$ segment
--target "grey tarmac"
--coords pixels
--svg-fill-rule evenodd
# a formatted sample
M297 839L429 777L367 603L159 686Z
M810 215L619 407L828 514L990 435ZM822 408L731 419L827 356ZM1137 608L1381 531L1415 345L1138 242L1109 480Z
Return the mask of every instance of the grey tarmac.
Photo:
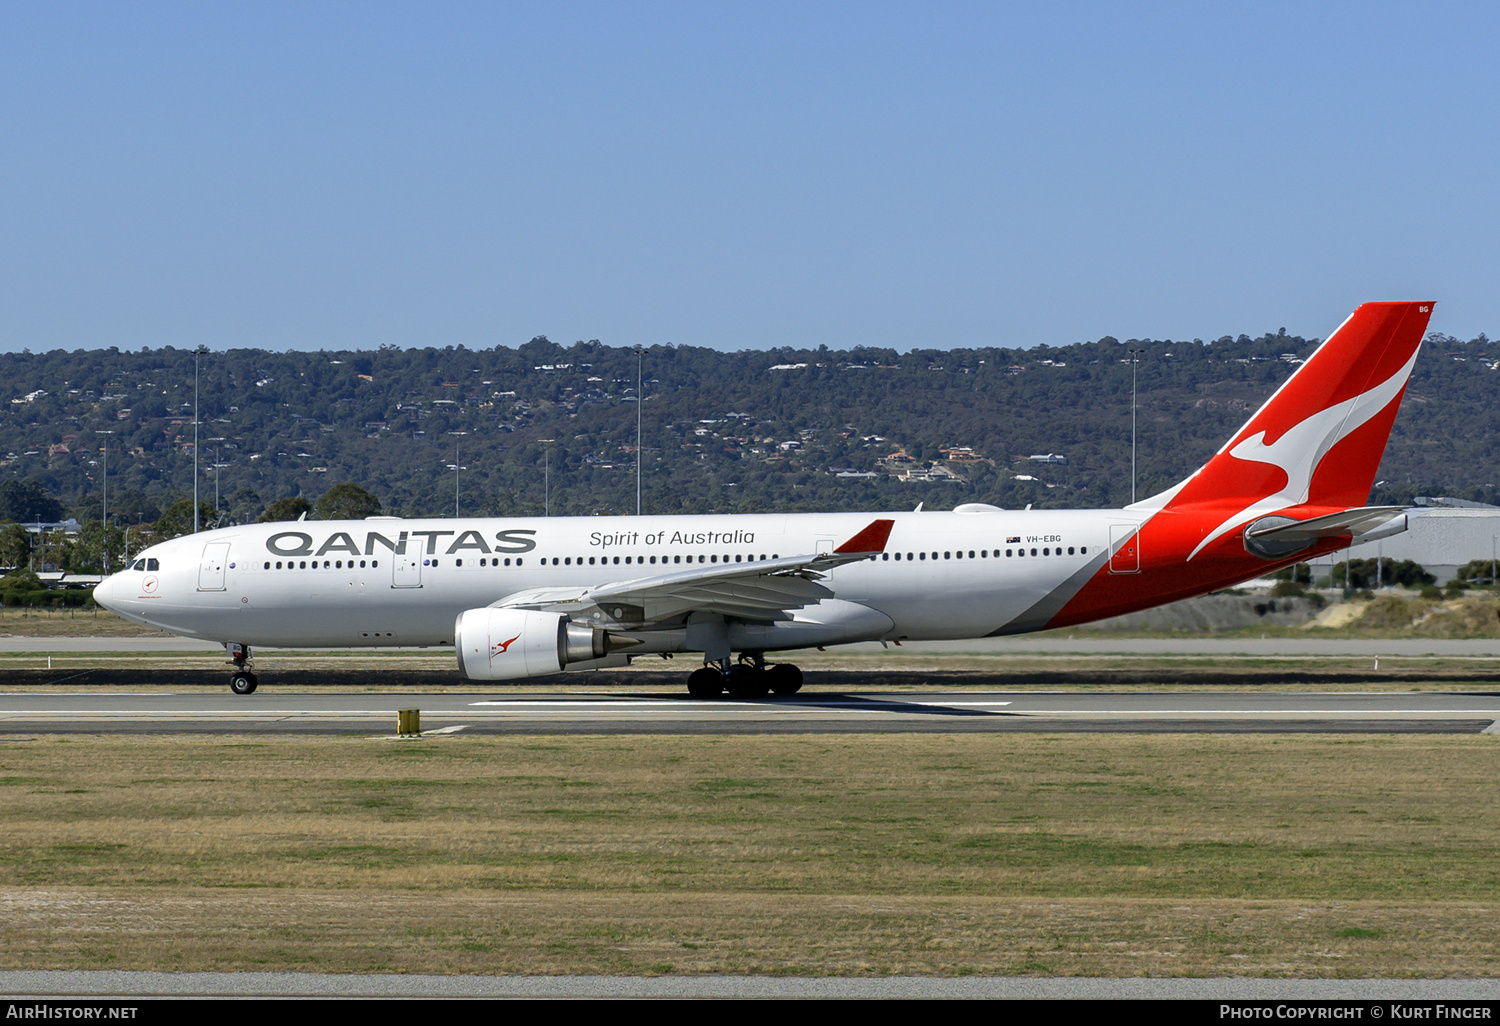
M157 733L389 735L401 709L420 709L423 734L628 734L982 732L1225 732L1494 733L1500 716L1500 691L1327 693L1274 691L1152 692L1061 692L966 690L885 693L806 690L796 696L746 700L698 700L676 692L592 693L577 691L507 695L502 692L296 694L268 690L249 696L198 687L181 691L71 693L63 689L0 693L0 738L46 733Z
M1489 979L1448 979L1436 980L1205 978L1201 979L1086 978L871 977L867 978L699 976L692 977L466 976L400 975L323 975L288 973L180 973L109 971L0 971L0 990L11 1000L90 996L122 998L138 996L550 998L555 999L622 998L1023 999L1166 999L1170 1000L1484 1002L1500 1001L1500 981Z

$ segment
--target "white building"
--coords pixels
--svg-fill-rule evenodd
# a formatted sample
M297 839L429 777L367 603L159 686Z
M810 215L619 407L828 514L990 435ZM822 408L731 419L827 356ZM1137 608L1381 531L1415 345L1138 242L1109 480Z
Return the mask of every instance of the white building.
M1420 564L1442 584L1454 579L1458 568L1475 559L1487 559L1500 555L1500 508L1472 508L1420 507L1408 512L1408 531L1381 540L1354 546L1350 549L1320 558L1314 564L1314 577L1326 575L1331 566L1346 559L1390 558L1399 561L1408 559Z

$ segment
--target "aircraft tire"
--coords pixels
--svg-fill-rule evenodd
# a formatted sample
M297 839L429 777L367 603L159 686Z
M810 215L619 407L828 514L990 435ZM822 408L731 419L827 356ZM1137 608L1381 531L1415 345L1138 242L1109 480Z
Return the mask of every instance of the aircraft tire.
M731 669L727 681L727 689L734 698L749 699L764 697L769 691L766 671L748 666L741 666Z
M694 698L703 699L718 698L723 692L725 683L724 676L718 669L708 666L704 666L693 672L688 679L688 691Z
M238 695L250 695L257 689L258 681L255 674L247 672L237 672L231 676L229 685L232 692Z
M791 695L796 693L801 689L803 682L803 675L799 668L792 664L777 664L768 668L765 672L767 683L771 691L778 695Z

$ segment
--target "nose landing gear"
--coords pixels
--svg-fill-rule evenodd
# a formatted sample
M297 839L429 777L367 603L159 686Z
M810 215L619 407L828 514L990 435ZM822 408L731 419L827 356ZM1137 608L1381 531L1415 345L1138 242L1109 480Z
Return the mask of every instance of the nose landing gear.
M258 685L258 679L252 668L253 662L249 646L240 644L230 643L226 647L230 662L235 668L230 678L229 685L231 691L238 695L248 695L253 693Z

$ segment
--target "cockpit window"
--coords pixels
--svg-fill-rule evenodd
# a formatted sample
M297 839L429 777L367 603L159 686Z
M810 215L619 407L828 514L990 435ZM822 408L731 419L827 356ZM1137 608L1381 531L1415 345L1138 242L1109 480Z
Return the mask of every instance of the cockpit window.
M148 558L145 562L145 568L148 572L153 571L159 571L160 568L158 559L154 558Z

